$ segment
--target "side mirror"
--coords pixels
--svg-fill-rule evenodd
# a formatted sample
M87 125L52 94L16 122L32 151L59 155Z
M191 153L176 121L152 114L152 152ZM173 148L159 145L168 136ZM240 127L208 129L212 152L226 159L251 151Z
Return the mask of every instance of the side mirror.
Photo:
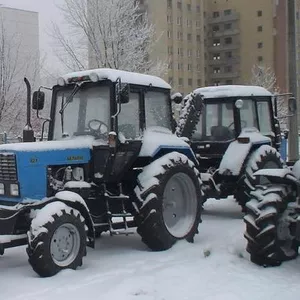
M41 91L35 91L33 94L32 104L32 108L36 110L42 110L44 108L45 98L45 93Z
M171 100L176 104L180 104L182 102L183 98L182 94L180 93L176 93L171 96Z
M294 114L296 112L297 108L296 98L294 97L290 97L288 100L288 107L289 113Z
M242 99L238 99L237 101L236 99L235 106L237 109L242 109L244 104L243 100Z
M129 86L128 84L124 84L123 86L122 84L122 88L120 92L120 99L121 103L128 103L129 101L129 95L130 91Z

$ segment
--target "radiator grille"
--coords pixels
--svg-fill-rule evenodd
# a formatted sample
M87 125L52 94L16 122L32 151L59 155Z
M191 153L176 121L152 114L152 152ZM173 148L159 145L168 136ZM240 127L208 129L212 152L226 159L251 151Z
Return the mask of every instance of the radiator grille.
M0 153L0 181L17 181L17 176L16 163L15 154L10 154L12 153L6 154Z

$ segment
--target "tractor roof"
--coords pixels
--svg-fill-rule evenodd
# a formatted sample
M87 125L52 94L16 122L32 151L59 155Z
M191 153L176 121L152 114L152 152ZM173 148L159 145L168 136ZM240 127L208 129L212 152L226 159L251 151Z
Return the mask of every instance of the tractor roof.
M105 68L100 69L94 69L75 72L69 73L63 76L58 80L64 79L65 84L81 81L94 81L109 80L113 82L116 82L118 78L121 78L121 82L124 83L140 85L147 86L151 85L155 87L167 89L171 89L171 86L167 82L160 78L155 76L148 75L137 73L124 71L113 69Z
M264 88L259 86L236 85L225 85L223 86L215 86L199 88L194 91L194 93L203 95L205 99L218 98L236 97L263 96L272 96L272 94Z

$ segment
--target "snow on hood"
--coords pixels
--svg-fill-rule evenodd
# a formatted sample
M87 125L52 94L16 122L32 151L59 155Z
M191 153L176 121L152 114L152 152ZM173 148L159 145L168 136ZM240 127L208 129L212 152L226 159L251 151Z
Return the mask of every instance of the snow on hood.
M21 152L42 151L49 151L60 150L73 149L88 148L92 149L95 145L104 145L105 143L99 140L95 140L95 138L91 136L82 136L80 137L71 138L55 141L33 142L24 143L26 142L20 143L8 144L0 145L0 151L17 151Z
M143 74L119 70L106 68L99 69L95 69L76 72L69 73L61 77L67 81L71 78L74 77L88 76L93 73L98 75L99 80L109 80L115 82L120 76L122 83L142 85L147 86L151 85L155 87L163 88L167 89L171 89L171 86L165 81L159 77Z
M203 95L205 99L214 98L235 97L239 97L260 96L272 96L272 94L264 88L259 86L236 85L225 85L223 86L214 86L199 88L195 90L194 89L194 93Z

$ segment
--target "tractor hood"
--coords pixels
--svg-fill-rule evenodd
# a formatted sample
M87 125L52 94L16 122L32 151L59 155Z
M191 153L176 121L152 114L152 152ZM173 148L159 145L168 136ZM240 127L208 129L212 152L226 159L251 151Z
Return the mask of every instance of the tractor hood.
M79 137L57 141L38 142L28 143L5 144L0 146L0 183L13 182L17 182L19 185L20 197L11 197L7 198L8 194L6 193L5 197L0 196L0 199L12 202L20 202L28 200L39 200L47 196L47 170L48 166L53 166L79 164L87 164L91 158L91 149L97 145L104 145L104 142L95 141L94 137L88 136Z

